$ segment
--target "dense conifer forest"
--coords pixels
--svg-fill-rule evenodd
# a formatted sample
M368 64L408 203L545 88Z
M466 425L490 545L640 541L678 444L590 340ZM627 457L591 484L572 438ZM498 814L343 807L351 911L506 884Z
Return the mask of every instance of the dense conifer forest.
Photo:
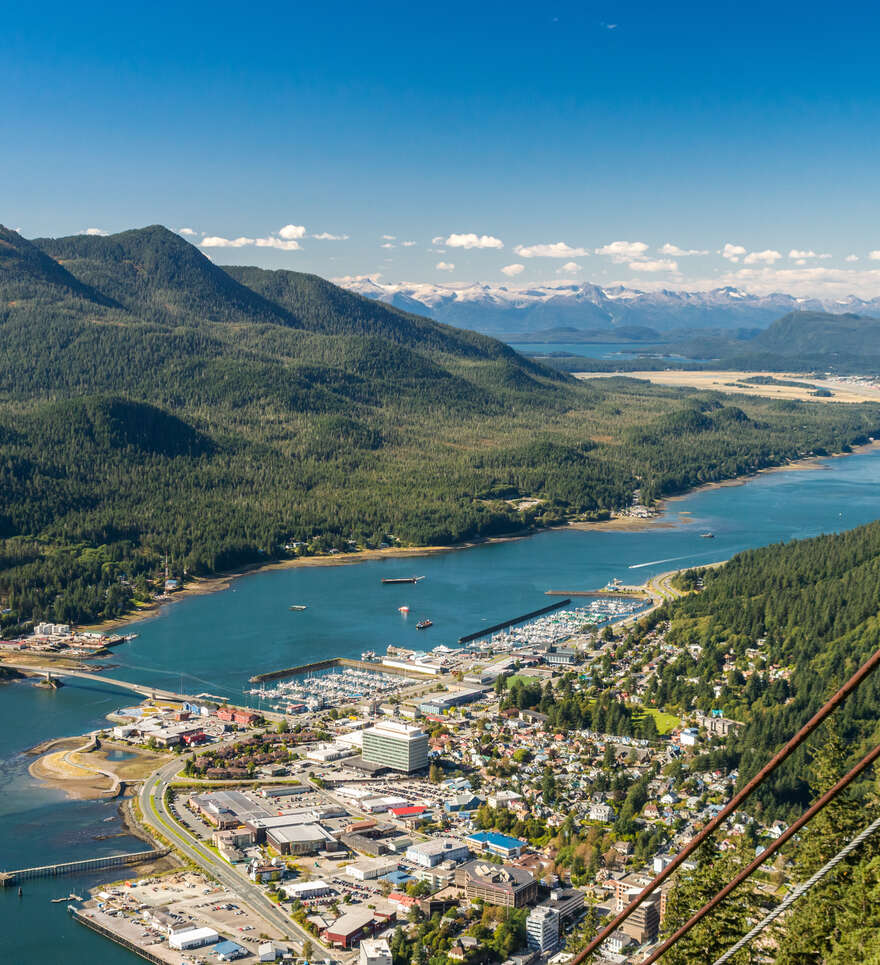
M664 389L621 378L585 385L518 355L491 338L443 325L352 294L312 275L246 268L222 269L177 235L159 226L103 237L28 240L0 227L0 607L6 629L40 617L75 623L122 614L144 595L167 553L175 575L206 574L289 555L292 542L311 553L398 541L405 545L450 544L578 518L598 519L630 503L637 488L645 501L810 454L844 450L880 431L880 408L729 399L719 395ZM521 496L541 500L528 509L518 507Z
M665 667L651 697L670 709L718 708L745 725L695 760L694 768L738 767L741 787L880 645L880 521L847 532L747 551L719 568L688 571L681 577L683 587L698 590L654 612L650 622L670 620L669 638L686 651ZM821 963L880 962L880 836L874 835L792 908L769 933L770 947L743 952L738 962ZM767 822L778 816L788 823L827 790L880 740L880 677L875 672L765 784L745 807ZM804 882L877 816L878 779L871 770L808 824L785 851L794 883ZM670 962L711 961L743 934L743 908L755 919L776 902L770 885L779 877L775 868L744 885L669 955ZM682 876L675 890L666 927L671 932L750 860L754 851L722 854L707 846L695 873ZM718 695L711 684L732 663Z

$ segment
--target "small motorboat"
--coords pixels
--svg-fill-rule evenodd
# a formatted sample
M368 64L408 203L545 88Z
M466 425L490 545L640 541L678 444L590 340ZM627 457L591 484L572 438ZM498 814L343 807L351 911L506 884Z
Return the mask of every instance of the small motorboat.
M307 605L292 605L288 608L292 611L299 612L303 611L307 609Z
M428 619L424 619L416 624L416 628L419 630L427 629L433 625L432 621Z
M409 607L404 605L404 606L399 607L398 610L400 613L405 615L409 613Z

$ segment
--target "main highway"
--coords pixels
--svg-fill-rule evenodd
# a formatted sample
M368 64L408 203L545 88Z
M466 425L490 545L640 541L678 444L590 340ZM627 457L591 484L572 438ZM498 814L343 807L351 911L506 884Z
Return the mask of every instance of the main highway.
M316 939L269 899L260 887L238 872L207 848L176 820L165 801L165 791L180 771L181 761L176 759L161 767L145 780L139 792L138 798L144 823L168 841L173 847L232 892L283 936L293 936L300 942L310 941L315 946L320 947ZM346 961L350 955L338 956L338 960Z

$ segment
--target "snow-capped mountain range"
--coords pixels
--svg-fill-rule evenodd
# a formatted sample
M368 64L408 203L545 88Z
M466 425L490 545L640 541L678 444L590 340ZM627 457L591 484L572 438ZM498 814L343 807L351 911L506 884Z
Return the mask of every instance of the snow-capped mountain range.
M402 309L460 327L492 333L510 334L542 331L563 327L589 330L618 329L622 327L647 327L655 330L764 328L791 311L819 311L880 316L880 298L866 300L853 296L832 299L804 298L782 293L755 295L730 286L702 292L666 290L646 292L620 286L605 288L589 283L550 285L524 288L484 285L389 284L365 277L336 279L343 287Z

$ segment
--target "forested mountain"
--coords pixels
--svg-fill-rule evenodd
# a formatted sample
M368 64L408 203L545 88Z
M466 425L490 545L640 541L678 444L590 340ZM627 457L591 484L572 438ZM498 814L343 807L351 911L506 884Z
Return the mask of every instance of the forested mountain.
M687 653L664 669L655 697L660 702L708 708L719 707L746 726L730 738L718 753L739 769L743 784L787 737L792 735L880 644L880 521L850 531L747 551L717 569L690 571L683 576L686 587L703 580L704 588L667 606L672 622L670 638L683 647L697 646L703 648L697 657ZM880 738L880 675L874 674L835 714L852 757ZM808 799L806 751L797 752L757 796L757 806L772 815L803 807ZM735 664L717 698L709 685L727 661Z
M31 243L5 228L0 236L0 604L6 626L38 615L74 622L124 611L168 552L175 572L204 573L285 555L285 544L302 541L313 551L378 544L392 534L406 544L446 544L579 516L595 517L628 503L637 487L647 501L696 484L740 474L810 452L840 450L880 431L880 408L745 400L732 407L723 397L664 389L618 378L586 385L522 357L492 338L456 329L347 292L311 275L242 268L222 270L175 233L155 227L104 237L82 236ZM522 512L515 503L519 496L537 496L539 505Z
M746 725L696 762L695 767L738 766L741 787L880 646L880 521L848 532L743 552L722 567L685 573L684 585L703 588L667 606L661 617L671 617L670 640L691 650L663 668L655 698L669 705L716 707ZM880 837L874 835L787 913L775 927L773 954L748 960L772 960L783 965L817 962L839 965L880 960ZM880 676L876 671L756 793L744 807L768 822L776 816L791 820L826 791L880 740ZM877 816L877 766L809 823L784 853L793 862L788 872L796 884L805 881ZM744 885L669 955L672 962L692 962L699 951L711 961L743 934L742 912L754 898L766 905L772 890ZM717 875L724 884L754 855L750 848L731 864L731 858L711 851L697 875L685 876L666 926L671 931L721 887L699 877ZM734 664L719 695L711 687L728 660Z
M728 367L757 369L761 368L807 370L868 373L880 370L880 322L877 318L850 314L836 314L802 311L789 313L747 342L729 345L724 352L723 358Z

